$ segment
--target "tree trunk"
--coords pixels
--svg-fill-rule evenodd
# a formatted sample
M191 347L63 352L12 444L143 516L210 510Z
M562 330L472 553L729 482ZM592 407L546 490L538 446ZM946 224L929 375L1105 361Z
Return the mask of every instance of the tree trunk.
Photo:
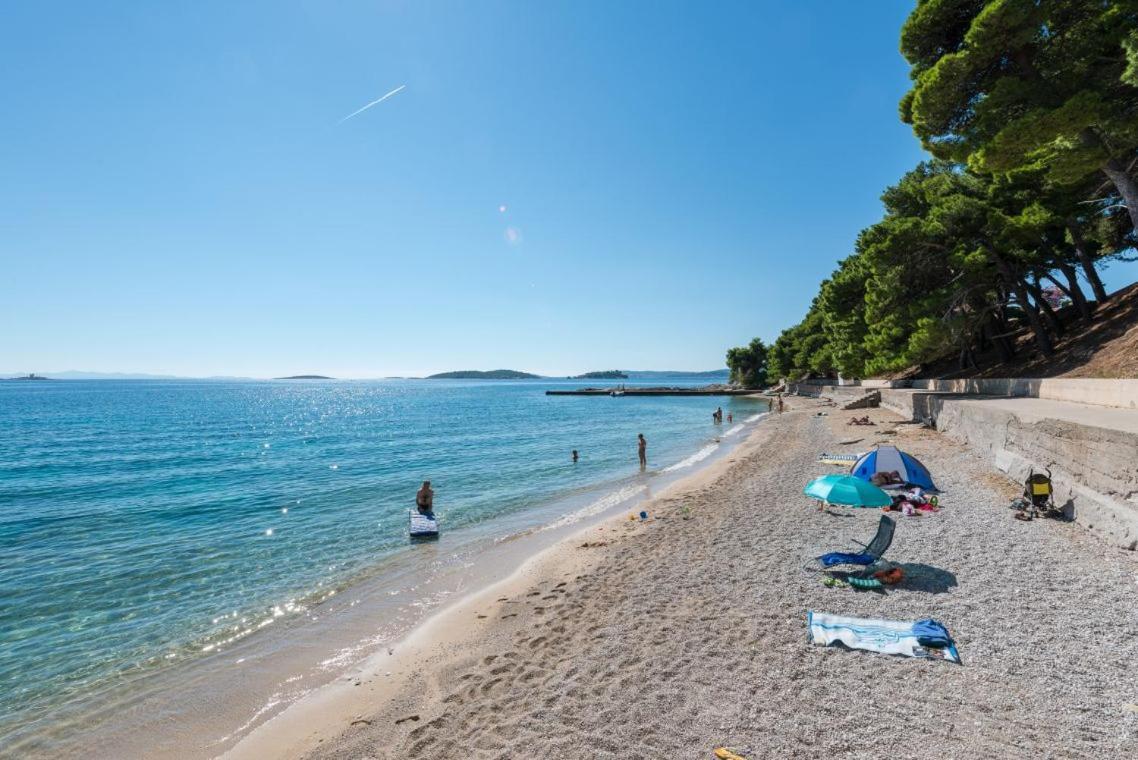
M1086 241L1078 224L1071 219L1067 223L1068 230L1071 235L1075 250L1085 276L1090 284L1096 300L1099 305L1105 303L1108 298L1107 294L1089 253Z
M1134 229L1138 231L1138 183L1127 172L1120 162L1113 158L1106 162L1102 168L1103 173L1111 180L1122 197L1131 219Z
M1009 330L1002 305L998 309L991 314L992 342L996 345L997 350L1001 357L1008 357L1002 361L1009 361L1015 356L1016 348L1015 344L1009 340L1006 334Z
M1075 305L1081 317L1089 321L1093 319L1093 313L1078 283L1076 270L1068 263L1059 263L1058 267L1065 277L1069 285L1065 286L1055 278L1050 278L1060 289L1064 290Z
M1012 356L1007 339L1001 333L1001 327L994 313L991 317L991 326L982 326L982 335L987 335L990 343L995 347L1001 363L1011 362Z
M988 249L1005 281L1015 294L1028 319L1032 329L1036 343L1044 357L1050 357L1055 353L1050 337L1047 333L1038 310L1030 301L1024 282L1012 272L1011 268L1006 261L992 250Z
M1025 279L1024 283L1035 302L1044 316L1051 325L1057 337L1062 337L1065 332L1064 328L1056 313L1044 296L1038 283L1031 283Z

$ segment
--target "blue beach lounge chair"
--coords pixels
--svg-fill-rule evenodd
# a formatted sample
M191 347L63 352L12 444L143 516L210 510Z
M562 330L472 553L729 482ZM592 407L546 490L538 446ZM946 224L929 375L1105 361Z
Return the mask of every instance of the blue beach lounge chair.
M864 546L863 551L854 553L834 552L825 554L817 558L824 568L828 568L841 565L856 565L867 566L877 562L889 547L893 538L896 524L894 520L886 515L882 515L876 534L869 544Z

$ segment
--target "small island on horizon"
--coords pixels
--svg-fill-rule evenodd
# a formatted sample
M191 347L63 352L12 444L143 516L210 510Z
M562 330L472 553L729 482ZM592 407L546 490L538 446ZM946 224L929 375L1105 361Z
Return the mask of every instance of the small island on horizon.
M24 375L14 377L4 378L2 380L11 381L48 381L54 379L31 373Z
M430 375L425 379L492 379L496 380L505 379L540 379L540 375L513 370L499 369L487 371L465 370L447 372Z
M571 376L567 379L629 379L628 374L619 370L610 370L606 371L591 371L575 376Z
M280 377L272 378L275 380L332 380L336 378L327 376L311 374L307 374L305 375L299 375Z

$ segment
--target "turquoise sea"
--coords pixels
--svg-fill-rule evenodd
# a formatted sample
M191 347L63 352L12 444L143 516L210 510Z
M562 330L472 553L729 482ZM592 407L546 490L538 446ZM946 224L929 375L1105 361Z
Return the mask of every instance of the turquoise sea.
M765 402L743 398L546 397L545 389L582 386L581 381L390 381L67 381L0 383L0 713L0 742L29 739L56 707L75 707L258 635L263 628L310 611L332 595L418 551L406 535L406 515L421 479L432 480L445 543L465 535L501 536L539 522L570 522L636 490L644 478L691 468L767 409ZM643 432L649 441L649 473L641 474L637 465L636 434ZM718 404L736 417L735 425L713 425L711 412ZM669 378L667 384L704 384L707 378ZM548 512L550 504L574 505L565 512Z

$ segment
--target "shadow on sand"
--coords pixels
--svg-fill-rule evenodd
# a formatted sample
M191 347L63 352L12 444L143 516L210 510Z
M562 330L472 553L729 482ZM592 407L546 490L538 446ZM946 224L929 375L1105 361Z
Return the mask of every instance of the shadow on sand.
M953 587L958 586L956 577L953 573L937 567L921 563L897 563L904 573L904 579L896 589L929 593L946 593Z

